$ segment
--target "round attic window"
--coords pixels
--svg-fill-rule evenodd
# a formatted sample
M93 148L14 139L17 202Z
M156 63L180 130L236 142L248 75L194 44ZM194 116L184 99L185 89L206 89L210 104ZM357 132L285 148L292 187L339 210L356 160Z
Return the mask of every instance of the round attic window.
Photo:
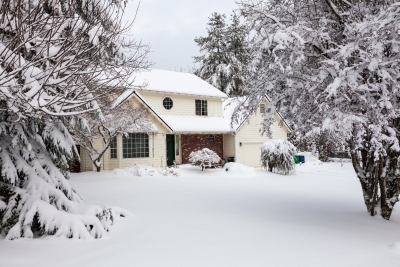
M168 110L172 109L173 105L173 100L169 97L165 97L163 100L163 104L164 108Z

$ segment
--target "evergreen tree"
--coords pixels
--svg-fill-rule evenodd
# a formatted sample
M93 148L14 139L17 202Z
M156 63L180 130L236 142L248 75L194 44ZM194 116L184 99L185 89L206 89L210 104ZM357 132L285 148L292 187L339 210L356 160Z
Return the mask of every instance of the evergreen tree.
M230 25L226 25L225 20L225 16L214 12L209 19L207 31L209 36L196 38L195 41L200 48L201 56L194 57L196 63L200 63L200 67L195 72L195 74L230 96L237 96L242 94L244 82L247 72L247 64L249 60L249 52L247 40L247 33L245 25L241 24L239 17L234 13L232 16L232 21Z
M201 64L200 68L195 71L195 74L215 87L224 92L225 92L229 84L228 75L229 77L228 59L226 54L227 46L225 34L226 28L225 19L225 15L214 12L209 19L207 31L209 36L203 37L196 37L195 41L200 48L200 52L204 55L194 57L195 63L199 63Z
M118 86L118 77L122 78L144 65L146 52L141 45L124 39L121 35L124 31L121 21L124 3L113 0L44 0L36 1L24 0L18 1L6 0L0 2L0 176L0 235L5 235L7 239L13 239L38 235L54 235L72 238L101 237L109 228L115 216L125 216L128 212L115 208L84 205L79 195L73 190L68 182L68 160L78 157L74 143L64 123L70 121L72 116L97 109L95 98L107 93L106 89L111 84ZM132 48L138 53L128 53Z
M248 74L247 67L250 60L250 51L248 41L248 27L244 24L240 22L240 17L234 12L231 16L231 24L227 28L226 33L227 53L227 57L229 61L230 70L229 81L229 86L226 91L227 94L231 96L236 96L243 95L243 91L246 79Z

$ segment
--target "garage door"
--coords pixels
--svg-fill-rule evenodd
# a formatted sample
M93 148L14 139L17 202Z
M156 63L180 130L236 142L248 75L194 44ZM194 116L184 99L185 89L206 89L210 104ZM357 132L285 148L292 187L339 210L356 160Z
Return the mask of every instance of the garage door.
M249 166L254 167L261 167L260 156L261 156L261 152L260 147L262 144L263 143L243 143L244 153L244 163Z

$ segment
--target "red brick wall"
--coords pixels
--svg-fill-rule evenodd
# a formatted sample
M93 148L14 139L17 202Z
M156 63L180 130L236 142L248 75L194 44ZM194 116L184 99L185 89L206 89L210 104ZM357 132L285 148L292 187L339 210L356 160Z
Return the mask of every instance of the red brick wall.
M181 138L182 152L182 163L185 164L189 163L189 156L191 152L203 149L204 148L208 148L212 150L218 154L222 160L223 154L223 139L222 134L216 134L214 143L209 143L209 134L182 134Z

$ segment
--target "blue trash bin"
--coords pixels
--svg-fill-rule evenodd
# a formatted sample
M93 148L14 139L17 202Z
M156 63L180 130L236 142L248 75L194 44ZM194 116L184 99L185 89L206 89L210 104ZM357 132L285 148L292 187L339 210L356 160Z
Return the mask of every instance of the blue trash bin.
M305 156L303 155L301 155L299 156L300 160L301 163L305 163Z

